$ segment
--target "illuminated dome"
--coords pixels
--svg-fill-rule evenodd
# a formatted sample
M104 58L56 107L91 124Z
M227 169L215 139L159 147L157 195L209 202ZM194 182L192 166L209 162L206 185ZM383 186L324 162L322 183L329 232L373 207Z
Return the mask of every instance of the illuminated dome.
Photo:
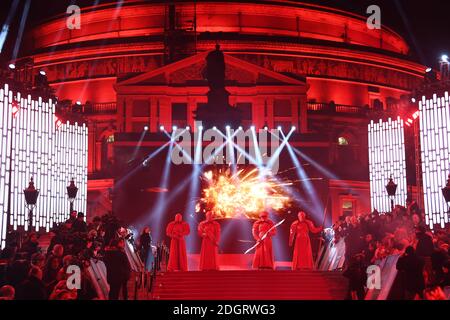
M409 48L405 40L391 29L368 30L365 17L340 10L310 4L287 1L201 1L193 2L179 1L171 8L164 3L149 3L145 1L128 1L119 9L114 3L82 8L82 26L80 30L69 30L66 25L67 15L57 16L36 27L30 35L35 66L46 69L50 82L57 87L59 97L73 98L74 91L79 91L77 99L82 101L111 102L115 100L112 88L116 76L147 71L160 67L170 58L177 58L212 49L217 40L224 51L277 72L285 72L307 77L311 86L308 99L323 102L333 101L338 104L359 105L370 104L367 95L353 82L380 85L380 90L410 90L422 79L425 68L406 59ZM62 88L56 84L83 79L88 75L103 80L102 84L91 82L88 88L78 82ZM336 89L336 81L346 80L348 90ZM381 92L381 98L396 95L393 91ZM168 46L174 43L175 54L171 54ZM329 80L325 85L324 78Z

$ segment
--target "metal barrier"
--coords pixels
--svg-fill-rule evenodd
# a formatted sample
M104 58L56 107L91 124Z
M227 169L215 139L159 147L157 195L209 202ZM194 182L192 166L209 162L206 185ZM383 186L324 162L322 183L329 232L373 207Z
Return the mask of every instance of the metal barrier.
M322 271L331 271L340 270L344 267L345 259L345 242L343 238L336 243L332 240L325 243L320 252L316 261L316 269Z
M90 259L90 264L87 268L87 272L91 279L97 294L98 298L102 300L108 300L109 292L110 288L107 279L107 270L104 262L98 259Z
M396 266L398 260L400 256L398 253L397 255L393 255L389 256L382 260L376 262L376 265L380 267L381 271L381 289L371 289L367 291L366 295L365 300L387 300L390 292L398 273Z
M162 244L158 244L155 251L155 257L153 263L151 272L149 273L148 282L148 293L152 293L154 284L156 281L156 279L158 272L167 272L167 268L169 256L169 249L166 245Z

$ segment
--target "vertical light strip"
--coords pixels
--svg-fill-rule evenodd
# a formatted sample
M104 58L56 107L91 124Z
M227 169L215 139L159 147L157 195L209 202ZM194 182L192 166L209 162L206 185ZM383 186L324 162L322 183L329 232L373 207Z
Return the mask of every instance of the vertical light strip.
M402 120L399 118L393 122L392 118L385 122L381 120L377 123L373 121L369 124L368 129L369 165L371 204L372 209L384 213L391 211L391 203L385 188L391 175L398 186L395 199L395 204L405 205L407 196L406 165L406 161L404 141L404 125Z
M441 188L445 187L448 175L450 172L450 152L449 148L450 138L450 118L449 95L447 91L439 98L435 93L432 98L428 99L424 96L419 103L420 117L420 133L424 199L426 222L432 230L437 226L444 228L449 221L448 212L448 208L442 193Z
M11 130L12 110L9 100L9 89L7 84L2 88L0 88L0 247L2 250L5 246L5 241L7 230L7 216L9 193L10 167L10 149L12 134Z

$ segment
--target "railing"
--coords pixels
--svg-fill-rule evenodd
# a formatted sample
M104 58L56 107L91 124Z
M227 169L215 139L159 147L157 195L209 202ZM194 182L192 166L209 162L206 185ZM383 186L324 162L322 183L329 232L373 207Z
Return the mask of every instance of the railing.
M109 103L105 103L87 104L82 106L82 113L93 114L112 114L116 113L117 109L117 105L114 101Z
M168 247L164 245L158 244L156 248L156 254L154 255L154 259L151 272L149 273L150 277L146 278L148 279L148 283L147 287L148 289L148 293L152 293L154 285L155 284L158 272L162 272L167 271L167 268L169 256L169 251Z
M365 115L369 111L368 109L364 107L345 105L340 104L324 103L309 102L308 105L308 111L327 113L339 113L352 114Z
M316 260L316 269L323 271L331 271L342 270L344 266L345 260L345 243L344 239L340 239L337 243L331 240L327 241L323 244Z

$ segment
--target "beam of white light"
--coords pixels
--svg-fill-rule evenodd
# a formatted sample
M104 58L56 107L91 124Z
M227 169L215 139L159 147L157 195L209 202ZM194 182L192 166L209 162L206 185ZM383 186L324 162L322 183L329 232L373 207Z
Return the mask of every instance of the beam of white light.
M191 184L190 185L185 214L185 217L188 221L192 230L195 230L197 221L192 217L195 213L195 208L197 200L196 198L200 192L200 177L202 173L201 159L202 155L202 140L203 128L201 127L196 134L196 142L195 146L194 155L193 169L190 180ZM187 242L188 251L192 252L196 245L196 241L197 237L190 237Z
M254 157L251 155L245 150L240 146L234 142L234 138L238 133L238 131L234 132L234 134L228 138L228 137L224 135L219 131L219 132L226 141L224 142L231 144L238 152L239 150L240 155L243 155L248 161L249 159L250 164L252 164L258 167L259 167L259 164L255 157Z
M302 196L292 188L287 185L283 185L282 181L280 181L277 177L272 174L270 170L266 169L266 166L263 165L259 166L258 161L238 145L236 144L230 139L231 142L236 149L252 164L259 168L262 173L262 176L270 174L272 178L276 180L287 194L304 208L312 213L314 208L310 206ZM279 139L283 142L284 140L275 135ZM285 139L289 139L289 137L285 137Z
M122 187L123 183L135 174L141 170L143 166L145 166L144 167L149 165L150 161L163 151L166 147L167 147L171 144L170 140L146 157L142 164L139 165L134 168L124 176L121 178L117 180L113 189L118 190Z
M183 147L178 144L176 140L181 136L187 131L190 129L186 128L182 130L175 130L172 132L172 136L171 136L166 132L165 131L166 134L171 140L174 145L174 147L182 153L184 158L188 159L188 163L193 163L193 160L191 156L185 151ZM176 135L176 131L180 131L180 133Z
M253 141L254 146L255 156L255 157L259 167L263 165L263 163L258 141L256 133L256 130L254 126L253 125L251 129Z
M27 19L28 19L29 10L31 5L31 0L27 0L24 7L23 11L19 28L19 31L17 36L12 58L15 61L17 59L24 31Z
M166 200L167 194L164 192L158 194L156 202L151 210L152 214L151 218L156 226L160 226L161 222L162 216L166 210L167 206ZM169 185L170 177L170 171L172 166L171 157L174 146L173 140L169 147L169 148L165 162L160 183L160 188L164 189L168 189ZM160 238L161 228L156 227L154 233L155 237L158 239Z
M174 189L170 191L170 194L165 196L164 201L164 206L167 207L174 201L178 199L179 194L187 187L191 184L193 179L198 179L201 177L197 176L191 175L190 176L186 178L182 181L177 184ZM198 169L199 171L197 172L202 172L203 168L207 166L208 162L215 158L223 149L226 145L226 142L225 142L216 148L214 153L207 159L204 162ZM197 151L195 152L200 152L200 157L201 155L201 151ZM197 139L201 140L201 136ZM157 225L158 229L161 226ZM171 214L173 213L168 213Z
M341 180L339 177L324 167L304 153L297 148L295 148L291 146L292 150L299 156L309 163L321 173L325 176L330 179L337 180Z
M312 199L314 206L314 212L313 212L316 217L321 217L319 216L323 211L323 206L322 202L318 199L317 193L314 187L306 173L302 165L301 165L290 144L288 142L287 147L288 152L295 167L299 178L305 184L304 188L309 198Z
M228 159L232 169L233 174L235 174L237 171L237 165L234 151L233 142L231 138L231 131L229 126L227 126L226 129L227 150L227 154L229 157L229 159Z
M295 130L291 130L286 137L283 132L280 130L279 132L282 134L283 138L282 142L278 148L276 150L271 156L266 166L269 169L271 169L275 162L279 160L279 157L282 151L288 143L289 142L289 138L291 137Z
M20 0L14 0L10 9L6 20L4 24L0 33L0 53L2 52L4 44L7 38L12 20L17 10Z
M146 134L146 130L144 130L141 134L141 135L137 144L134 151L132 156L129 162L134 161L136 158L140 148L142 144L142 142Z

